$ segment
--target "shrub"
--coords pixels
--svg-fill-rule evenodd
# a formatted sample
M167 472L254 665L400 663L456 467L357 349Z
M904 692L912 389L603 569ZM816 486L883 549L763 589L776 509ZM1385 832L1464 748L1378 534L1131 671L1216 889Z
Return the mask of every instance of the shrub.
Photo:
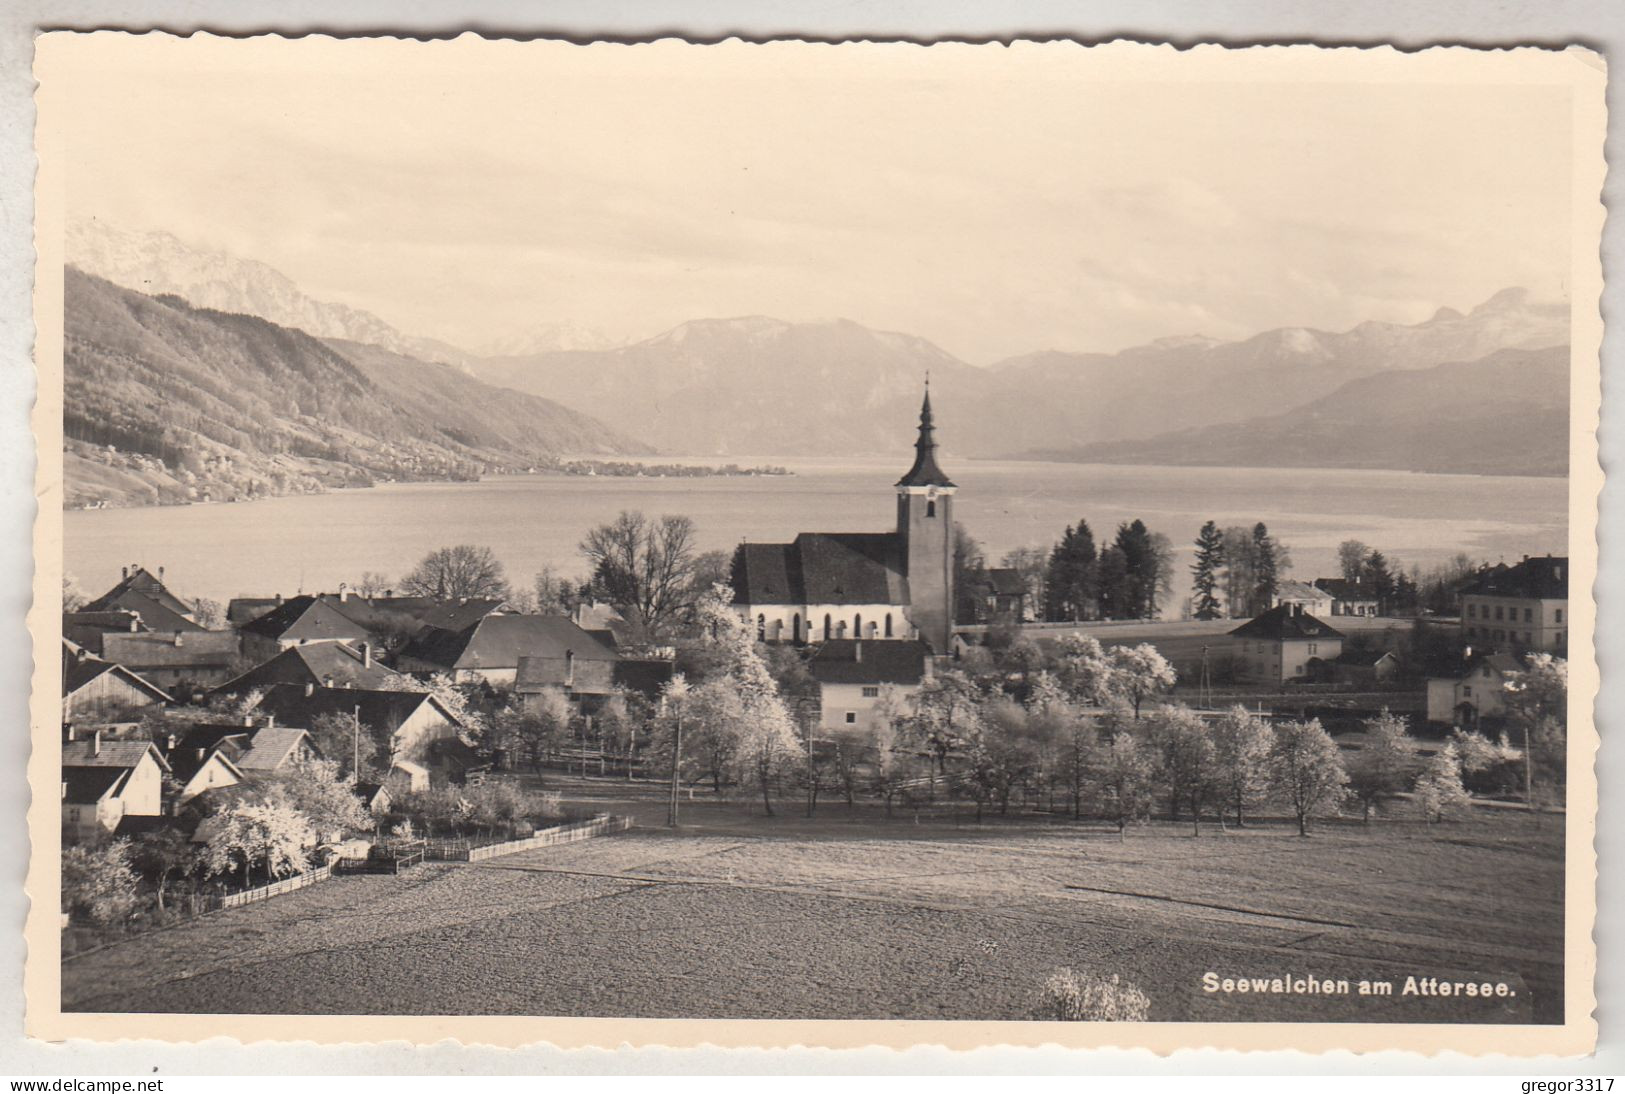
M1051 1021L1144 1021L1148 1019L1150 1000L1139 987L1115 974L1106 979L1086 970L1080 973L1062 967L1051 974L1042 987L1032 1013L1033 1019Z

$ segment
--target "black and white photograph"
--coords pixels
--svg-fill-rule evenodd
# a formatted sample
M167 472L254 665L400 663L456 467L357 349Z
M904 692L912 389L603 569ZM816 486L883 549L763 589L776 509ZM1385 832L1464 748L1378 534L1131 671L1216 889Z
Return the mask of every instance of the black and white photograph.
M960 45L263 38L55 33L39 38L39 456L29 1022L78 1036L447 1037L426 1018L891 1023L887 1038L973 1023L996 1043L1293 1044L1558 1051L1592 1044L1595 611L1603 64L1588 50L1195 49L1067 42Z

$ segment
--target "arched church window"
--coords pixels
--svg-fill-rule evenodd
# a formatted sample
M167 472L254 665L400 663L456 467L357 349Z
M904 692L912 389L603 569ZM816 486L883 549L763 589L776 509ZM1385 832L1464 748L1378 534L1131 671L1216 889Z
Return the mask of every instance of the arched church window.
M830 613L826 613L824 620L823 631L825 640L829 640L832 635L832 622Z
M936 515L936 503L935 499L928 499L927 503L926 514L926 518L934 518Z
M799 644L802 640L801 627L801 617L799 613L795 613L792 622L792 638L794 642Z
M893 621L891 612L886 614L884 628L884 636L887 638L893 638Z
M863 634L861 614L854 614L853 627L853 638L862 638Z

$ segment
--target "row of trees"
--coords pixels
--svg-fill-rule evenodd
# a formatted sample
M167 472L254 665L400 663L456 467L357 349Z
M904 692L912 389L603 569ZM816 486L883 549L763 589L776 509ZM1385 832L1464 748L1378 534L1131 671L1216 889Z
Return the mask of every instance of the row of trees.
M1085 519L1065 529L1060 541L1051 549L1043 575L1042 615L1048 621L1155 618L1171 591L1173 550L1166 535L1151 532L1141 519L1120 523L1111 543L1098 550L1092 530Z
M1193 583L1192 613L1196 619L1249 618L1268 609L1279 590L1280 580L1291 568L1290 551L1271 534L1262 521L1252 527L1234 526L1221 529L1211 520L1204 523L1197 536L1195 560L1192 565Z

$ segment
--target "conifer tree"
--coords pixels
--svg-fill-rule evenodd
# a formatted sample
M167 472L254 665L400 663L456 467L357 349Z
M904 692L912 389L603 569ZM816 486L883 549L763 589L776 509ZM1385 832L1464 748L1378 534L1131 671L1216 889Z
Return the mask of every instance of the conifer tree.
M1279 588L1280 560L1276 543L1263 522L1259 522L1253 527L1252 536L1255 549L1253 598L1252 609L1255 614L1268 609Z
M1218 569L1224 562L1222 534L1214 521L1209 520L1202 527L1196 541L1196 558L1193 567L1195 597L1193 606L1195 618L1202 620L1221 618L1221 606L1216 594L1218 582Z

